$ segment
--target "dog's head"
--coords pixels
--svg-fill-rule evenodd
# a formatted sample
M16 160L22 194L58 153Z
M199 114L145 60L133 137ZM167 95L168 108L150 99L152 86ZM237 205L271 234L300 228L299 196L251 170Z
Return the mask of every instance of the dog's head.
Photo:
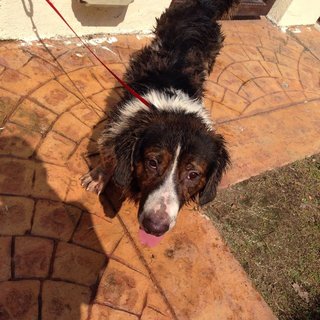
M114 174L114 179L117 184L128 189L132 196L139 204L139 224L148 233L159 236L174 226L179 210L183 204L189 201L197 201L201 206L214 199L218 184L229 160L223 137L209 130L198 118L191 115L169 113L166 115L162 115L152 122L143 130L139 129L138 133L124 134L122 143L119 139L116 147L117 163Z

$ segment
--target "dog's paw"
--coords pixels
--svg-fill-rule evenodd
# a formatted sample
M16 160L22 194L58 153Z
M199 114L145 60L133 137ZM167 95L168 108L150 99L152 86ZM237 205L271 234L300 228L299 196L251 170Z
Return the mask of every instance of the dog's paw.
M86 189L88 191L93 192L99 195L102 193L106 185L105 177L104 173L99 169L101 168L97 168L82 176L80 179L82 187Z

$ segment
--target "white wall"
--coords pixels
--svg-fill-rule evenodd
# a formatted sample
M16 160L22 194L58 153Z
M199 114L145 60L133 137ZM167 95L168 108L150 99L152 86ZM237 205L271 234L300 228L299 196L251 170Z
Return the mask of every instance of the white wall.
M136 0L127 7L124 8L88 7L79 3L78 0L52 0L68 21L80 35L84 35L100 33L145 33L150 32L155 24L155 19L170 4L171 0ZM44 0L0 0L0 39L16 39L31 40L38 39L34 30L36 30L41 38L47 38L61 36L74 36ZM320 15L320 0L277 0L268 15L269 19L281 26L309 24L314 24Z
M51 0L79 35L83 35L101 33L145 33L152 30L155 23L155 18L160 15L165 8L169 6L171 0L136 0L127 7L122 8L120 7L88 7L78 2L78 0ZM59 36L74 36L44 0L0 0L0 39L16 39L31 40L38 39L34 30L35 27L41 38L47 38Z
M311 25L315 24L317 20L320 16L320 0L277 0L268 15L268 18L275 23L280 26L303 25Z

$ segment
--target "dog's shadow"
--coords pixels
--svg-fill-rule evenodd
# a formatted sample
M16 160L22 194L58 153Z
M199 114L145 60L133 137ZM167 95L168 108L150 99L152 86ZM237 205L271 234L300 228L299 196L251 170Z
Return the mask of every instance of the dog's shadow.
M117 108L117 106L123 97L124 93L123 89L115 82L115 86L107 93L104 102L104 106L100 106L100 108L103 108L105 116L94 126L92 132L88 146L87 151L85 158L90 171L100 164L100 157L98 147L98 141L105 127L108 120L108 115L110 111L113 107ZM103 191L99 196L99 200L104 210L105 215L110 218L114 218L117 214L121 208L124 201L125 201L124 190L120 186L116 185L111 176L111 178ZM112 210L109 209L111 205Z
M108 257L95 232L92 216L82 203L64 201L50 185L55 185L58 181L50 181L51 169L58 166L48 164L41 161L33 147L22 137L10 135L8 123L0 134L0 277L0 319L61 319L76 320L83 319L83 313L94 300L102 275L107 268L109 261Z

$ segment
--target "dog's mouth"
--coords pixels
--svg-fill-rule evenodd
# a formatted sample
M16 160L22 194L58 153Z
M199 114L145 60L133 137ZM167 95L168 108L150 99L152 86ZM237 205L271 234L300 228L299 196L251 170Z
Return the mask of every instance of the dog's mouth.
M147 232L141 227L140 226L139 233L139 238L141 243L148 246L149 247L153 247L159 244L163 236L163 234L152 234Z

